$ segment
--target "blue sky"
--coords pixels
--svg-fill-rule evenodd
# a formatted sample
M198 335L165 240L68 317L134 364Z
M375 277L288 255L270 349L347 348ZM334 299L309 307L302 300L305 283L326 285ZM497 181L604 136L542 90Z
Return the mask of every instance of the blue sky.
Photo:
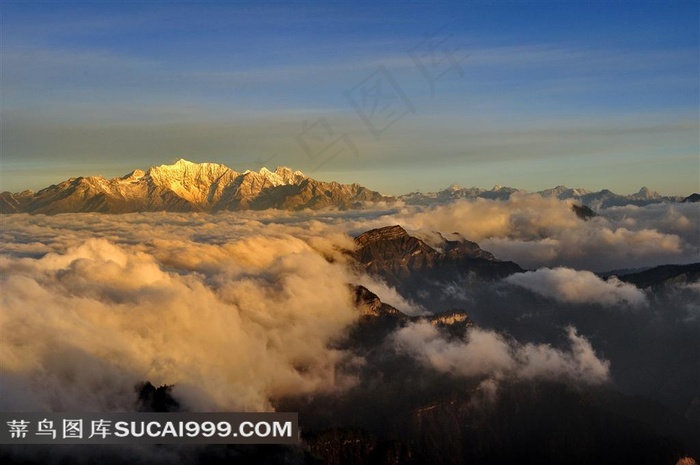
M700 191L698 35L699 2L352 2L2 2L2 190L36 189L78 175L120 176L132 170L184 159L223 163L239 171L286 165L317 178L359 183L386 193L435 190L453 184L488 187L498 184L536 190L561 184L629 193L644 185L671 195Z

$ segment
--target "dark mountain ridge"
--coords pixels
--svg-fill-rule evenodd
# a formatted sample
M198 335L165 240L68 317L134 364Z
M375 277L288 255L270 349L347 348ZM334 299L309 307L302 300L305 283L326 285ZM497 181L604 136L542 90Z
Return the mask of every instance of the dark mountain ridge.
M630 283L642 289L649 288L657 288L672 284L688 284L700 281L700 263L693 263L684 265L662 265L638 272L617 276L621 281Z
M428 288L452 282L462 283L467 288L469 282L494 281L524 270L514 262L498 260L489 252L482 249L475 243L462 238L455 240L448 240L440 235L443 241L441 245L442 252L435 249L422 240L410 235L401 226L395 225L369 230L355 238L356 248L353 255L359 267L370 274L380 277L408 297L420 301L422 295L432 293L424 291Z

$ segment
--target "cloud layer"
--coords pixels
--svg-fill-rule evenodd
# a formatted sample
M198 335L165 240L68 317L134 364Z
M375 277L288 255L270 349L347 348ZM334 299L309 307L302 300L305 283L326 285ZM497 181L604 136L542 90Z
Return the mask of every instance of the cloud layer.
M645 293L633 285L622 282L612 276L607 282L589 271L579 271L568 268L557 268L553 269L543 268L538 270L512 275L506 278L506 282L528 289L540 295L554 299L560 302L577 304L596 303L607 306L624 305L635 307L640 307L648 304Z
M599 216L586 221L579 220L571 209L572 201L564 201L553 198L543 198L538 194L517 193L506 201L481 199L456 201L449 204L420 209L405 209L395 216L409 229L457 232L495 254L497 258L511 260L527 268L566 266L597 271L648 266L671 263L686 263L700 260L700 206L696 204L661 204L642 207L619 207L600 210Z
M263 246L253 238L203 255L201 246L175 248L179 263L197 269L218 268L206 275L196 271L186 273L164 270L176 261L161 248L162 262L151 254L116 245L106 239L91 239L62 253L49 253L40 259L2 257L3 286L2 339L3 374L11 386L23 387L19 392L11 389L5 402L20 402L31 410L81 410L128 409L132 406L134 384L144 379L159 384L177 384L176 393L190 409L270 409L270 400L279 396L341 389L354 383L352 375L343 374L338 366L354 362L347 353L328 348L328 344L342 336L346 327L357 318L346 283L352 280L342 265L332 264L300 239L270 240Z
M575 217L568 202L518 194L508 201L475 200L427 208L397 205L361 211L280 212L276 211L203 214L56 215L50 216L9 215L3 218L0 266L2 277L1 349L3 398L1 408L27 410L120 410L132 408L135 383L176 384L176 395L186 407L197 409L271 409L277 397L341 391L353 385L362 359L338 347L357 317L347 283L364 284L386 302L409 313L420 314L425 310L374 278L353 271L343 250L353 249L352 236L375 227L398 223L429 238L433 231L460 233L503 259L512 259L526 266L553 266L510 277L506 282L552 299L554 303L595 303L605 306L644 307L649 297L634 287L561 266L604 269L694 260L698 245L694 232L698 230L697 205L662 205L608 209L586 223ZM571 332L567 350L510 341L494 332L474 330L462 341L450 341L421 323L398 332L393 339L414 357L437 368L494 379L511 376L606 380L607 363L596 357L586 340ZM490 315L474 293L474 314ZM689 306L684 318L696 321L697 309ZM587 335L591 329L575 324ZM456 282L455 292L465 291Z

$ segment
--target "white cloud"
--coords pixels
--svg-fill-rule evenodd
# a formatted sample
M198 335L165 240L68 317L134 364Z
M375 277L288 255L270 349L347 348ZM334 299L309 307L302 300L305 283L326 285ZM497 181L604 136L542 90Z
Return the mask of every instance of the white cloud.
M551 298L560 302L577 304L594 303L609 306L629 305L635 307L640 307L648 304L646 294L632 284L624 283L613 277L605 281L589 271L579 271L568 268L557 268L553 269L544 268L534 271L530 271L509 276L504 281L511 284L522 287L543 296Z
M539 379L563 381L592 385L604 383L609 379L609 361L598 358L589 342L577 333L574 327L566 329L570 345L568 350L560 350L545 344L522 344L508 339L494 331L489 331L476 328L469 329L463 339L449 340L435 327L426 321L420 321L406 326L395 332L392 338L399 350L409 354L422 363L439 371L459 376L476 377L485 377L491 389L500 381L506 379Z

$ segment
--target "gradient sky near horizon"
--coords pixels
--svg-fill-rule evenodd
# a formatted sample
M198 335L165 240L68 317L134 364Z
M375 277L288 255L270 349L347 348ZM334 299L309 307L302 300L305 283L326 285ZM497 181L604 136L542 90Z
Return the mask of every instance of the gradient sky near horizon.
M453 185L488 187L498 184L533 190L563 185L632 193L643 185L666 194L685 195L700 190L699 2L650 1L640 2L351 2L61 2L1 1L2 190L38 189L76 175L120 176L136 168L172 163L178 158L223 163L238 171L283 165L301 170L318 179L356 182L388 194L435 190Z

